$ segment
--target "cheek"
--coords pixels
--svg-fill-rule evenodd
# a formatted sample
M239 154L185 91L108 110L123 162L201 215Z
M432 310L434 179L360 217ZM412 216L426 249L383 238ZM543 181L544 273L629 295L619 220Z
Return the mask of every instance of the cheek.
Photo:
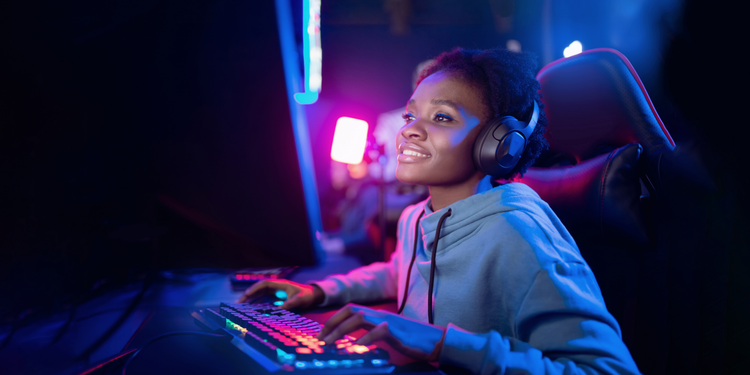
M460 164L466 164L467 161L471 161L472 157L473 140L470 129L462 129L461 131L451 132L447 132L440 137L435 137L434 144L438 154L441 163Z

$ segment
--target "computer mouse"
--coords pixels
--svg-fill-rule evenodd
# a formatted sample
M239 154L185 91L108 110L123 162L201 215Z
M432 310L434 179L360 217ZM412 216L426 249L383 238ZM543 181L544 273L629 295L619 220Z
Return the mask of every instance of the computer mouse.
M287 299L287 293L281 290L277 290L274 294L265 295L257 297L246 302L250 304L263 304L267 303L276 306L281 306Z

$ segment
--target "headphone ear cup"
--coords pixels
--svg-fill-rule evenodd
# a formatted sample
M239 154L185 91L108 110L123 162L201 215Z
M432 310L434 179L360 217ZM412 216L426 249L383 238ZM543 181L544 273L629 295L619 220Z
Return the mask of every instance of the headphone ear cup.
M502 177L508 174L516 165L523 154L528 140L531 136L538 120L539 112L537 101L533 101L534 108L529 123L521 121L512 116L506 116L494 119L481 130L476 139L473 150L474 163L478 170L493 177Z
M497 164L495 161L495 155L499 146L499 141L494 138L493 135L496 130L500 125L500 119L494 119L482 128L475 141L473 148L473 158L476 169L484 173L491 175Z
M513 116L504 116L493 120L482 129L476 138L473 150L473 157L476 168L486 174L496 177L500 177L506 174L515 166L515 162L508 168L508 147L503 147L502 155L499 155L501 145L509 146L513 146L517 144L516 140L507 136L519 133L506 124L513 124L519 122ZM515 150L518 147L510 147Z

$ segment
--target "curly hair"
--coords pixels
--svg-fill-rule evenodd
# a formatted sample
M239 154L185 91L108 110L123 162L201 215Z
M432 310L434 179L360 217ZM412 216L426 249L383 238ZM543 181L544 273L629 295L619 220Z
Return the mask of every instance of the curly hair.
M515 52L500 48L484 50L475 50L456 48L454 50L440 54L435 60L421 72L417 85L428 76L440 71L456 74L469 83L480 89L487 107L492 118L509 115L526 122L530 117L533 110L533 99L539 104L539 117L536 127L527 143L526 149L516 165L506 176L492 176L512 180L522 176L535 161L548 147L548 142L543 135L548 123L538 90L541 86L535 77L537 65L535 55L529 52Z

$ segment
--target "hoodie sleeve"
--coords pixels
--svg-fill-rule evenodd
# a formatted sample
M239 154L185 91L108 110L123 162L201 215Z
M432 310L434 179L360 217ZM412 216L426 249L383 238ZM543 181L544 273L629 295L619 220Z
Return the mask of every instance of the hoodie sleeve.
M397 292L397 277L394 264L396 257L395 251L389 262L377 262L355 269L344 275L331 275L320 281L315 281L310 283L320 287L325 295L324 302L319 306L340 305L352 302L357 303L363 303L386 299L396 298Z
M526 294L516 316L516 337L504 337L495 331L479 334L465 331L451 324L447 327L440 359L441 364L465 368L480 374L640 374L628 350L621 339L618 325L606 309L600 297L597 284L589 267L582 262L550 262L536 273L531 287Z
M391 255L391 259L387 262L377 262L355 269L344 275L331 275L320 281L314 281L309 283L320 287L325 295L324 302L319 306L340 305L348 303L365 303L380 300L398 298L398 287L399 261L403 255L402 249L404 231L415 226L415 218L422 208L419 204L406 207L400 216L397 228L397 236L398 242L395 250Z

